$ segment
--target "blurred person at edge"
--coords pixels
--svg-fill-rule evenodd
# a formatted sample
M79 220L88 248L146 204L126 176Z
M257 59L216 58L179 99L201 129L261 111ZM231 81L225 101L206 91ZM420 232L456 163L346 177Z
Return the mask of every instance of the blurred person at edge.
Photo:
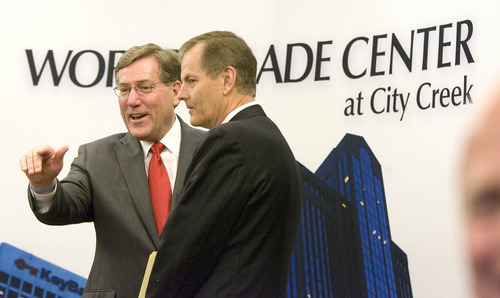
M153 44L129 48L122 56L115 67L116 92L122 118L129 133L119 133L81 146L66 178L60 181L56 179L63 166L63 158L68 149L68 145L56 150L49 146L36 146L20 158L20 166L29 180L28 196L30 205L37 219L46 224L53 225L73 224L83 222L94 222L96 237L96 247L94 260L83 297L137 297L150 252L158 250L162 225L157 226L153 212L148 183L148 167L152 155L149 151L153 144L161 141L166 147L160 155L166 167L169 177L160 181L169 181L173 188L172 209L175 209L176 197L182 186L185 170L203 133L184 123L173 111L180 101L176 97L180 88L180 59L176 53Z
M466 144L462 169L462 179L467 231L467 240L469 259L471 264L474 290L477 297L500 297L500 88L497 88L485 104L475 120L473 127Z

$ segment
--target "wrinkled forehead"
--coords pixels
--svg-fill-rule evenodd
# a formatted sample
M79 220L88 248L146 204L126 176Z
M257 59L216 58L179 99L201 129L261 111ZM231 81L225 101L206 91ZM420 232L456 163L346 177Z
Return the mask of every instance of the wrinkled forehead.
M476 114L477 117L471 127L469 127L469 133L465 139L465 145L463 154L462 167L463 175L467 177L467 172L470 167L478 163L482 163L490 158L492 162L499 158L500 158L500 97L498 98L493 98L483 105L481 111Z
M117 84L134 84L151 81L156 81L160 78L159 73L159 66L157 61L155 57L151 56L146 57L142 58L135 61L119 70L117 74Z
M207 73L202 69L201 64L201 57L203 52L203 48L195 46L189 50L185 53L182 59L181 68L181 76L183 79L187 76L202 75Z
M500 123L497 119L493 121L486 122L482 125L477 127L475 131L472 134L467 142L463 165L465 174L473 167L482 166L480 167L497 168L500 174Z

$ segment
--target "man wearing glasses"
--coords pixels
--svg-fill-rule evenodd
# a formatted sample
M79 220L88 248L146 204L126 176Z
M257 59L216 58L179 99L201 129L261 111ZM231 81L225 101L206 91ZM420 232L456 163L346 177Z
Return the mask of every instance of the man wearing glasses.
M117 85L114 89L117 95L122 118L129 133L119 133L81 146L67 177L60 181L56 178L63 166L63 158L68 149L67 145L56 150L49 146L38 146L30 150L20 158L20 166L30 181L28 194L30 205L35 215L41 222L51 225L60 225L94 221L96 235L96 248L94 261L85 290L85 294L98 297L137 297L149 254L157 250L162 230L170 209L175 209L177 194L181 190L186 168L203 133L185 124L173 111L180 101L176 97L180 88L180 62L176 53L153 44L130 48L120 59L115 69L115 77Z

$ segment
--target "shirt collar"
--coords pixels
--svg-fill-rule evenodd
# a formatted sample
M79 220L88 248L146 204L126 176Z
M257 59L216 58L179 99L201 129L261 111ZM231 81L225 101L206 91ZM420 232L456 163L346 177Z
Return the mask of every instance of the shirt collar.
M181 133L181 128L180 123L176 116L174 123L170 129L164 137L159 141L164 144L166 148L172 152L175 156L175 157L179 158L180 149ZM146 158L152 145L155 143L153 142L140 140L141 145L143 149L144 158Z
M228 122L238 113L246 108L254 105L258 105L259 104L255 101L252 101L252 102L245 104L241 106L240 106L228 114L224 120L223 120L221 124L227 123Z

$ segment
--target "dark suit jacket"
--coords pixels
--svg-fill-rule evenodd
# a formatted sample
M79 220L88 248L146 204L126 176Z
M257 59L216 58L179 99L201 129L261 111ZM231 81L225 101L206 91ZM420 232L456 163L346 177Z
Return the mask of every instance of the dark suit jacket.
M296 161L287 143L277 127L265 114L260 106L251 106L238 113L230 122L211 129L200 144L187 170L184 188L176 208L170 215L161 237L161 246L154 265L148 287L147 297L285 297L287 292L286 288L292 250L300 217L301 195L301 178Z
M153 215L142 147L139 141L128 133L121 133L81 146L72 164L68 176L58 184L54 202L47 213L39 213L34 209L30 191L28 191L32 208L37 218L46 224L59 225L94 221L96 234L96 244L95 257L83 297L137 297L141 284L149 254L158 248L159 240ZM173 209L175 211L176 195L182 188L186 168L203 133L188 126L181 120L181 143L178 169L173 198Z

